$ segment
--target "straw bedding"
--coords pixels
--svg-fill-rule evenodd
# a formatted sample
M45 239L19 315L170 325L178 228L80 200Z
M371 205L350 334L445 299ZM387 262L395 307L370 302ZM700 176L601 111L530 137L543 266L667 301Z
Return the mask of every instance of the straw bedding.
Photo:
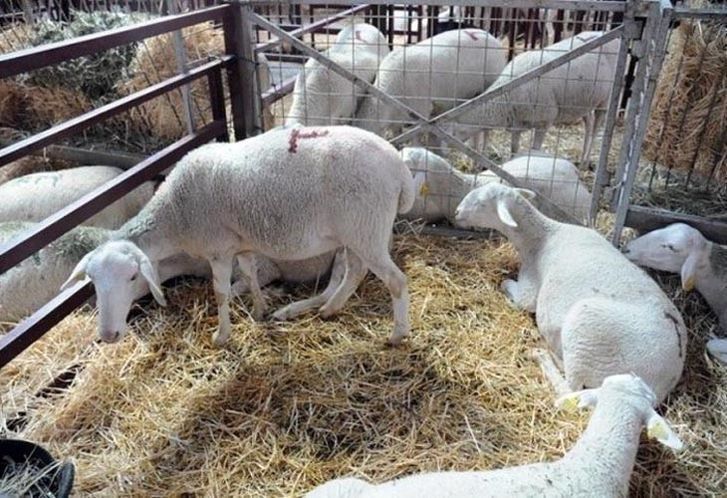
M312 315L290 323L253 323L247 314L249 298L233 306L235 329L229 346L215 350L209 342L216 323L211 287L204 281L188 280L168 289L169 308L147 304L133 322L133 331L118 345L94 344L94 316L84 311L69 318L0 372L3 425L13 425L19 436L47 445L54 455L73 458L77 466L77 496L299 496L318 483L337 476L354 475L379 481L414 472L441 469L486 469L557 458L575 442L589 415L561 413L553 409L553 394L527 352L540 342L531 317L510 307L497 287L503 278L517 270L516 255L509 244L409 235L396 237L394 257L409 276L414 334L399 350L383 346L392 326L389 296L380 282L370 276L339 316L326 322ZM727 460L726 373L703 356L705 335L715 322L695 296L677 295L677 302L688 314L692 335L685 380L666 405L666 414L687 444L688 450L677 456L653 443L643 441L632 482L634 496L715 495L725 493L724 464ZM81 368L70 388L33 398L32 394L73 365ZM313 289L293 289L291 295L274 288L266 291L274 307L309 294ZM11 424L18 411L28 412L25 424Z

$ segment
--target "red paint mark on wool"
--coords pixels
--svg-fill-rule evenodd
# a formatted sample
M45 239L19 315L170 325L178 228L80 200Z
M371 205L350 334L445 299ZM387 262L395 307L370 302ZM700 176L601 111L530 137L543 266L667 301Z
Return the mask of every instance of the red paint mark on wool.
M468 35L471 39L477 41L478 39L477 34L478 36L479 32L475 32L466 30L464 30L464 33Z
M296 153L298 146L298 141L301 139L315 139L329 135L329 130L317 131L314 130L306 133L298 129L292 129L289 139L289 153Z

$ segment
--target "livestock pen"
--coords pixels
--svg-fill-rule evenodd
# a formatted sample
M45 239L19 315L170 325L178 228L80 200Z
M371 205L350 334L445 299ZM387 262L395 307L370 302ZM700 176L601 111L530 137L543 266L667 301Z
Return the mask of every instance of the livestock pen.
M383 347L390 327L386 289L369 277L339 316L327 321L313 315L285 323L251 321L251 299L245 295L234 302L231 343L219 350L208 341L216 325L212 287L206 280L185 277L166 284L167 309L145 299L132 311L131 334L114 346L95 341L95 314L86 302L94 293L89 282L63 292L23 322L2 324L8 330L0 339L0 434L41 442L56 456L71 458L77 467L76 495L159 496L299 496L328 478L349 475L380 481L420 471L487 469L559 458L581 433L588 416L555 411L552 390L528 352L541 341L531 316L510 306L498 285L518 268L513 246L491 235L413 221L399 221L393 247L394 258L409 278L413 335L397 350ZM649 109L653 95L665 91L657 77L673 56L665 48L689 9L655 1L517 0L508 2L485 0L475 5L432 2L353 4L353 2L234 2L208 7L200 2L176 2L165 10L127 9L150 16L106 31L44 44L15 45L21 32L32 32L25 23L5 26L0 82L16 91L0 95L4 106L14 94L26 103L38 98L45 84L32 76L38 71L134 45L133 63L122 70L106 96L42 120L23 115L10 123L0 155L2 169L38 153L44 161L117 164L128 171L0 248L0 272L4 272L145 181L165 171L188 151L210 140L242 139L266 130L265 111L281 126L289 116L297 79L309 59L345 79L344 95L358 99L359 88L401 112L401 130L388 135L395 145L426 145L458 168L476 175L486 169L516 184L499 166L510 156L510 134L502 127L491 130L484 150L462 140L446 124L496 98L508 105L519 85L547 83L549 69L572 66L577 57L595 49L617 58L616 76L606 80L610 97L599 105L605 119L589 157L579 160L584 138L581 123L555 124L547 130L543 149L577 164L579 180L593 193L590 209L596 228L615 239L635 220L629 200L637 168L660 167L658 154L649 152L649 123L663 108ZM362 20L382 30L389 50L419 43L451 28L483 29L497 36L507 59L597 29L607 34L571 47L500 87L452 98L448 108L424 115L405 102L406 95L390 94L331 59L329 50L340 30ZM704 343L717 323L699 298L680 292L675 278L656 275L684 315L691 332L683 380L661 409L686 443L687 450L676 455L644 440L629 487L633 496L717 496L725 493L727 372L704 353ZM265 288L266 299L277 307L309 294L312 286L279 285ZM44 101L73 102L81 97L53 87ZM569 204L552 206L546 197L542 205L567 219ZM267 61L272 87L262 88L262 54ZM526 150L534 137L526 125L522 145ZM454 192L426 192L457 202ZM431 78L437 68L421 67L421 75ZM639 158L644 138L649 162ZM603 48L618 38L618 51Z

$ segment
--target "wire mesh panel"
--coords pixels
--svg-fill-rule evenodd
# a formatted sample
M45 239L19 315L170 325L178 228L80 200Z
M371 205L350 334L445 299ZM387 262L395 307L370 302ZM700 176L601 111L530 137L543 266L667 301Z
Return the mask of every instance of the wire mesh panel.
M262 97L270 105L275 126L352 124L389 138L406 156L418 183L419 199L409 216L430 221L452 220L457 204L471 188L502 178L538 191L544 211L567 221L588 222L594 204L590 194L608 110L613 107L608 134L613 134L618 100L625 71L628 40L622 44L624 12L618 3L578 2L578 10L486 6L374 5L327 25L328 32L292 42L271 26L272 37L283 36L283 43L291 44L299 53L275 65L281 54L264 47L279 91ZM309 5L311 11L341 12L330 3ZM608 153L601 162L616 161ZM515 158L525 151L526 159Z
M650 110L634 133L644 136L643 154L640 161L630 161L622 184L617 187L621 194L615 197L616 220L615 235L625 225L641 230L649 230L675 222L689 223L716 241L727 242L727 191L725 185L727 169L727 55L727 11L722 4L705 4L703 8L676 6L667 20L671 19L659 48L664 60L660 73L651 80L655 88Z

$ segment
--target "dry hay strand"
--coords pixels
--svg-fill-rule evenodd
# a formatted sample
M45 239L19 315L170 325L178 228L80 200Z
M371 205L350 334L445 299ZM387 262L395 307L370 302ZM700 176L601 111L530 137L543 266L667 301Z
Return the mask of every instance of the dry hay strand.
M5 127L19 127L23 123L26 110L27 100L24 86L10 79L2 79L0 82L0 126Z
M107 496L298 496L327 479L348 474L379 481L420 471L486 469L559 458L581 433L589 415L556 412L553 393L527 353L540 342L531 317L511 307L497 287L504 277L516 271L516 254L509 244L408 235L396 237L394 255L410 281L413 336L399 349L385 348L384 341L391 331L390 298L382 283L370 276L338 316L326 321L312 314L289 323L253 323L249 318L250 298L233 303L234 332L226 348L212 348L210 338L216 324L212 287L206 282L190 279L168 291L169 307L148 306L133 323L133 330L119 345L91 345L93 319L81 312L67 319L0 373L0 386L25 384L31 394L72 363L83 367L68 390L26 402L27 422L18 435L47 446L57 456L74 458L77 470L76 494ZM644 439L632 480L633 496L671 496L674 490L695 496L723 493L723 463L727 457L724 403L727 390L725 372L705 360L703 330L694 324L686 381L670 398L666 411L689 448L678 456ZM267 288L267 300L275 307L310 294L314 289L295 289L292 296ZM40 372L39 364L55 371Z
M93 105L83 93L75 90L59 87L25 86L27 106L25 123L34 128L51 126L78 116L93 109Z
M136 56L130 65L130 78L120 84L118 90L124 96L158 83L179 73L177 65L172 34L165 34L150 39L139 46ZM157 137L173 140L187 133L182 93L179 88L133 109L129 115L134 126L139 130L149 131ZM183 29L185 49L190 61L204 59L224 53L224 38L222 30L214 28L212 22ZM191 99L195 123L206 123L212 120L208 83L206 78L199 78L191 84Z
M27 48L33 44L31 42L34 37L33 27L25 23L14 23L0 30L0 54L5 54Z
M678 28L672 32L666 59L662 68L654 100L644 145L644 153L646 157L667 167L687 170L694 166L696 172L706 177L711 175L720 180L727 178L727 30L726 24L683 20Z

